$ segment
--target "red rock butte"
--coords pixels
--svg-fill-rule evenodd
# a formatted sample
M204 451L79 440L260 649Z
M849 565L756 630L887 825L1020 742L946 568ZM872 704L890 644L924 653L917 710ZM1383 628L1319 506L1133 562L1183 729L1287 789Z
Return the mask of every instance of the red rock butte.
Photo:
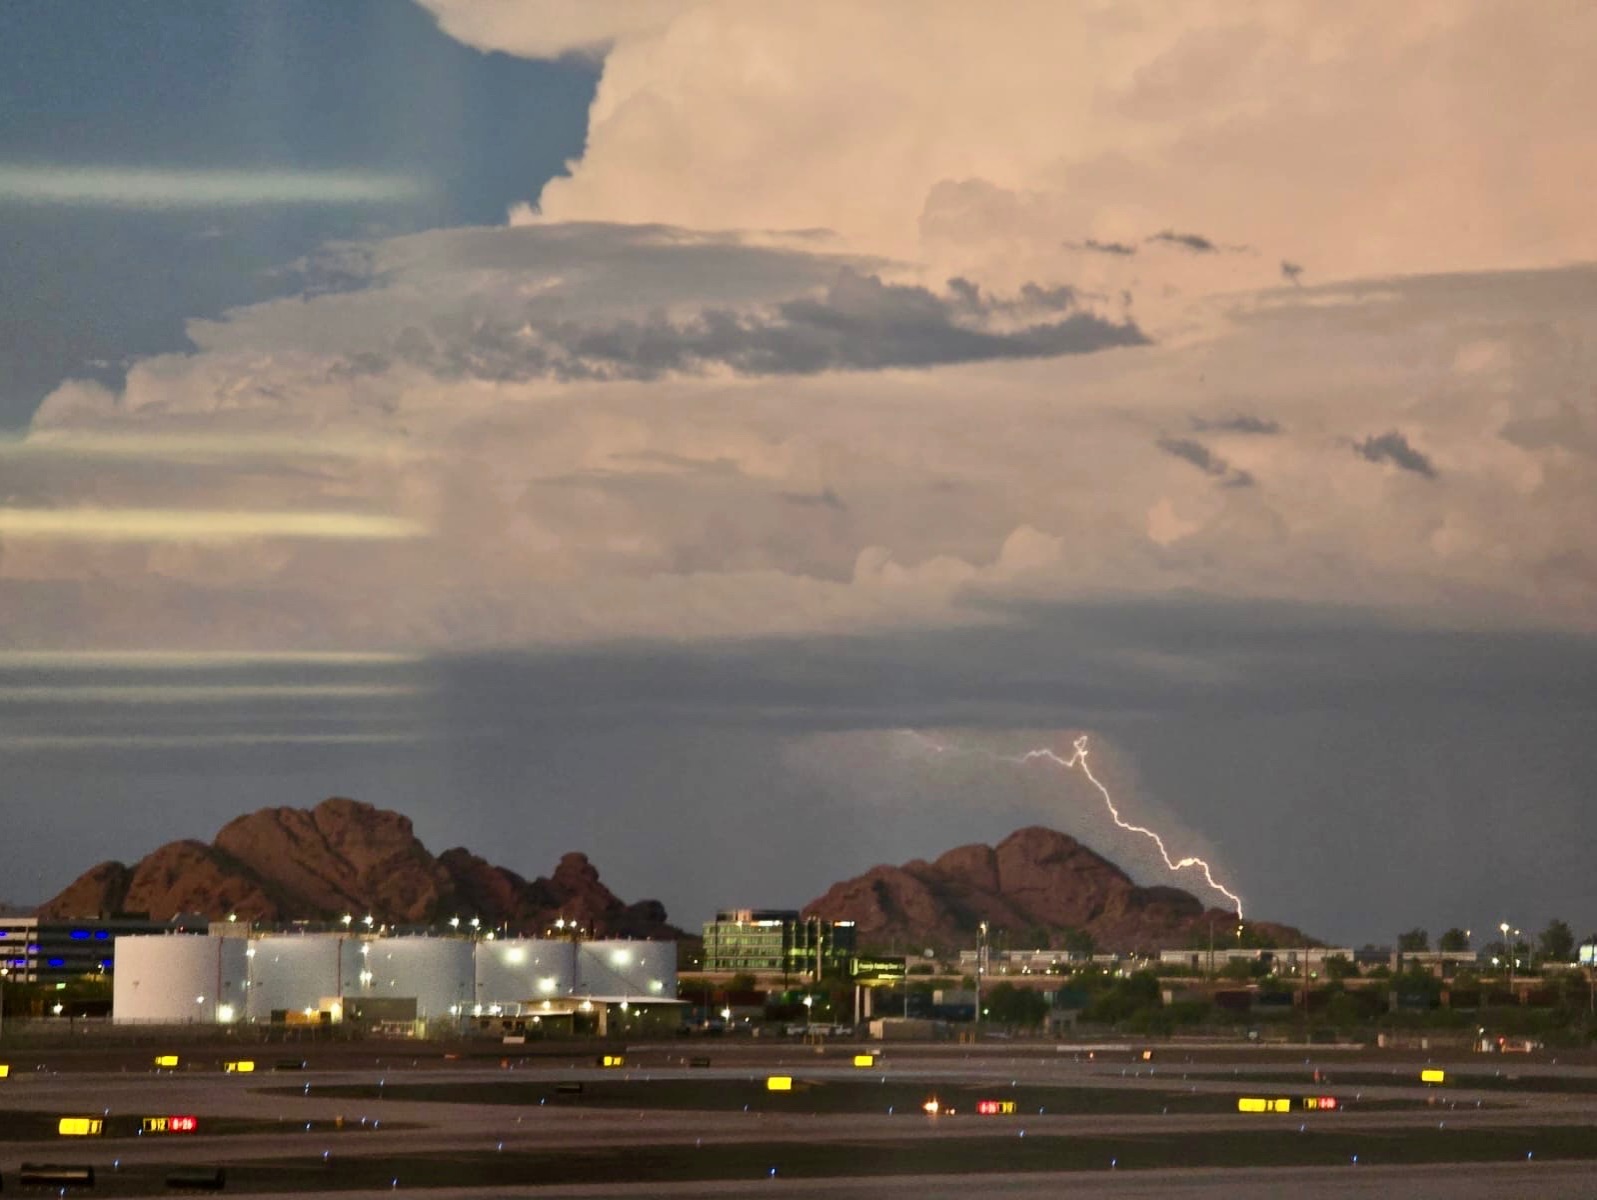
M187 839L166 844L132 865L108 861L91 868L37 911L41 917L64 919L114 913L146 913L156 920L193 912L221 920L232 913L247 921L334 920L347 913L389 924L430 924L476 916L487 927L507 926L511 932L540 933L561 916L603 936L676 937L682 932L667 924L664 906L650 899L628 905L606 887L584 853L565 853L550 876L530 880L458 847L435 856L418 840L408 817L347 798L331 798L311 809L267 808L228 822L211 844Z
M861 946L940 947L971 946L979 923L1007 931L1011 947L1034 930L1057 942L1057 934L1067 930L1087 933L1099 949L1118 952L1187 948L1208 937L1211 925L1219 939L1232 939L1237 921L1233 911L1206 907L1196 896L1172 886L1139 887L1123 870L1066 834L1034 825L1017 831L994 846L975 844L952 849L931 863L918 859L899 866L880 865L855 878L837 884L804 908L805 913L832 920L855 920ZM1248 928L1274 945L1306 945L1304 934L1286 925L1249 921Z

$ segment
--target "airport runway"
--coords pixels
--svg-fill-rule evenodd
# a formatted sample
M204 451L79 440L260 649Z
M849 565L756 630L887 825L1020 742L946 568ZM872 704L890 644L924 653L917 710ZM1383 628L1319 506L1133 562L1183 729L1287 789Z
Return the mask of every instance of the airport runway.
M1266 1128L1382 1134L1440 1127L1484 1131L1564 1127L1589 1128L1597 1155L1597 1092L1527 1092L1420 1087L1417 1063L1376 1055L1307 1062L1242 1052L1192 1055L1160 1050L1151 1063L1126 1053L1085 1055L1040 1045L954 1052L945 1047L890 1046L870 1071L850 1066L854 1045L817 1053L809 1046L729 1042L709 1048L668 1043L630 1048L624 1070L601 1070L588 1055L469 1065L417 1059L292 1073L225 1076L206 1053L191 1055L190 1070L159 1074L146 1070L28 1070L0 1083L0 1111L99 1114L187 1113L272 1123L271 1131L234 1135L0 1142L0 1176L11 1186L22 1161L91 1161L100 1173L97 1195L118 1195L117 1172L151 1164L311 1162L326 1154L344 1160L437 1154L459 1160L461 1183L469 1181L472 1164L502 1154L643 1146L696 1147L771 1146L990 1143L999 1138L1200 1135ZM1211 1168L830 1177L506 1187L399 1189L426 1196L522 1195L543 1197L760 1195L798 1197L1059 1196L1238 1198L1291 1195L1297 1200L1323 1196L1592 1196L1596 1162L1531 1161L1394 1167ZM1411 1109L1251 1116L1235 1113L1019 1113L1001 1118L927 1116L920 1112L707 1111L550 1104L546 1106L340 1098L322 1094L338 1086L460 1085L487 1094L504 1082L609 1084L627 1080L689 1079L699 1084L745 1084L774 1072L818 1082L911 1081L933 1095L939 1086L984 1085L998 1095L1013 1085L1215 1094L1223 1104L1241 1091L1297 1096L1317 1091L1416 1102ZM1501 1071L1597 1084L1597 1065L1546 1060L1503 1063L1462 1055L1441 1065L1456 1073ZM1310 1082L1314 1064L1330 1075L1390 1073L1390 1080L1347 1087ZM1252 1083L1258 1073L1302 1073L1302 1083ZM688 1068L688 1054L711 1054L712 1068ZM342 1133L316 1126L342 1117ZM343 1191L351 1199L376 1192ZM1199 1073L1229 1078L1181 1078Z

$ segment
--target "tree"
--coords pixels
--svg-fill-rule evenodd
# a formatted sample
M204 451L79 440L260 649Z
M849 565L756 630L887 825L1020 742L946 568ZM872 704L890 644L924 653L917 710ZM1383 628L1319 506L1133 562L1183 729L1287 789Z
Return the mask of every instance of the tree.
M1323 960L1323 971L1329 980L1338 981L1358 975L1357 967L1347 956L1338 954L1329 956Z
M1405 953L1420 953L1429 951L1429 937L1427 931L1421 928L1416 928L1400 934L1398 938L1398 949Z
M1007 981L996 985L985 999L983 1005L987 1019L998 1024L1015 1027L1034 1027L1041 1024L1047 1017L1048 1005L1041 993L1028 988L1019 988Z
M1237 958L1229 960L1220 968L1219 974L1223 979L1238 981L1246 981L1252 979L1255 974L1255 962L1248 959Z
M1090 957L1095 953L1095 942L1091 934L1083 930L1072 929L1065 932L1063 940L1063 946L1066 951L1074 955L1079 955Z
M1461 953L1469 950L1469 936L1467 932L1454 926L1442 934L1438 940L1438 950L1449 953Z
M1569 925L1561 920L1553 919L1539 936L1540 954L1544 960L1560 963L1567 963L1573 960L1575 955L1575 938Z

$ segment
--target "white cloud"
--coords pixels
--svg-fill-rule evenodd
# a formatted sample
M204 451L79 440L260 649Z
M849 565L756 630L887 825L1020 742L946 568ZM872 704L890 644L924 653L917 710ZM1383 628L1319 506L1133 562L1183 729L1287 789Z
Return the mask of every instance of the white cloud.
M635 38L655 34L690 6L691 0L628 0L624 3L595 4L589 0L541 0L531 7L522 0L420 0L423 6L433 12L441 28L459 41L483 50L499 50L526 57L553 58L572 53L589 54L602 52L620 38Z
M1240 306L1203 342L914 369L735 375L716 369L578 382L504 371L482 352L520 305L560 307L568 289L592 328L635 310L623 287L635 260L644 279L671 277L658 235L587 227L570 256L606 264L600 273L537 269L540 229L434 235L372 250L386 264L364 289L245 308L196 332L202 350L138 363L121 393L74 385L44 405L37 426L53 452L8 456L11 509L188 512L159 542L0 536L1 601L15 644L58 645L67 628L94 627L113 646L123 630L146 629L142 645L456 647L943 626L1000 619L994 602L1167 592L1438 608L1454 621L1591 626L1597 557L1586 517L1597 461L1552 423L1535 437L1496 435L1557 414L1588 377L1596 316L1590 270L1387 283L1373 289L1303 290ZM702 310L703 296L743 317L823 287L835 261L689 238L675 314ZM431 537L349 543L272 537L279 513L371 513ZM1435 479L1365 460L1352 447L1396 429L1436 465ZM193 541L215 513L262 514L247 541ZM1190 442L1227 467L1223 477L1161 447ZM98 453L118 438L148 436L149 458ZM425 328L432 351L421 359L398 352L414 328ZM330 456L298 448L321 436L364 452ZM119 581L115 608L95 600L108 578Z
M1597 80L1583 65L1597 50L1597 10L1578 0L1558 0L1534 7L1330 0L1245 7L1209 0L1061 4L822 0L799 7L704 0L650 9L636 28L606 27L607 53L583 156L515 219L657 221L700 229L831 228L857 248L1006 282L1053 272L1108 289L1201 292L1278 283L1283 257L1302 265L1309 281L1379 274L1557 264L1597 257L1597 237L1583 199L1597 189L1597 153L1586 118L1597 106ZM540 47L544 29L564 27L565 6L447 4L446 30L472 12L471 44L527 54L557 53L570 39ZM1249 253L1198 255L1144 240L1165 229L1193 232ZM1131 257L1083 251L1087 240L1137 249Z

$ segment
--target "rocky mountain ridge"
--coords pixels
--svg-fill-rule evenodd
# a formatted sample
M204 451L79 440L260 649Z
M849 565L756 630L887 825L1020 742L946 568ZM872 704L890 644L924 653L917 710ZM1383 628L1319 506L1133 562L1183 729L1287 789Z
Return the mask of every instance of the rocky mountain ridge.
M218 920L231 913L250 921L333 920L347 913L391 924L423 924L476 917L489 927L506 926L513 932L541 932L559 916L607 936L677 937L683 932L667 924L665 908L655 899L626 904L601 882L597 870L582 853L565 853L550 876L529 880L458 847L435 856L418 840L408 817L348 798L330 798L312 809L268 808L229 821L210 844L195 839L170 842L131 865L108 861L91 868L37 911L41 917L66 918L135 911L163 920L180 913L201 913Z
M86 872L38 910L40 916L61 919L133 911L160 919L191 913L255 921L334 920L347 913L391 924L438 924L456 916L514 932L540 933L562 916L604 936L681 937L658 900L627 904L606 887L585 854L566 853L549 876L529 880L457 846L435 856L418 840L408 817L349 799L332 798L311 809L269 808L242 816L224 826L212 843L186 839L164 845L135 863L103 862ZM1213 933L1222 945L1234 938L1236 915L1176 887L1138 887L1123 870L1066 834L1036 826L1020 829L994 846L975 844L952 849L935 860L880 866L836 884L804 908L811 915L856 922L862 949L971 947L982 921L1011 948L1079 945L1083 934L1102 951L1156 950L1200 945ZM1310 939L1288 926L1248 921L1255 937L1279 945L1303 945Z
M805 913L833 920L855 920L861 947L944 948L973 946L979 923L986 921L991 931L1003 931L1009 947L1062 946L1067 932L1088 935L1102 951L1147 951L1190 947L1208 936L1212 927L1220 940L1233 939L1238 919L1233 911L1206 907L1197 897L1176 887L1139 887L1118 867L1066 834L1034 825L1017 831L994 846L975 844L952 849L931 863L917 859L899 866L882 865L836 885L805 907ZM1248 921L1252 934L1276 945L1305 945L1305 934L1275 923Z

